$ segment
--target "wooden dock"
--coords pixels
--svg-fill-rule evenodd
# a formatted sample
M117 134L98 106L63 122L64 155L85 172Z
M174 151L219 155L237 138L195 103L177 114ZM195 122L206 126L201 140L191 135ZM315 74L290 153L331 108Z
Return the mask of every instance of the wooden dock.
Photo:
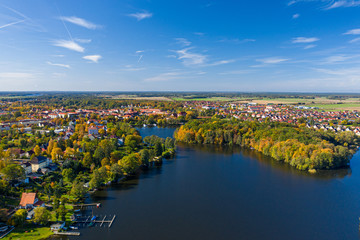
M59 235L74 236L80 236L80 232L54 232L55 235Z
M74 204L73 207L76 208L81 209L85 209L94 207L99 208L101 205L101 203L91 203L87 204Z
M107 215L105 215L102 219L96 220L92 220L91 222L91 218L94 216L86 216L82 219L78 219L73 222L75 223L79 223L79 224L83 223L85 225L92 222L95 223L100 223L99 227L100 226L101 227L105 224L103 223L107 223L109 224L108 227L110 228L112 225L116 217L116 215L115 215L111 218L111 216L109 216L110 218L108 221L107 219Z

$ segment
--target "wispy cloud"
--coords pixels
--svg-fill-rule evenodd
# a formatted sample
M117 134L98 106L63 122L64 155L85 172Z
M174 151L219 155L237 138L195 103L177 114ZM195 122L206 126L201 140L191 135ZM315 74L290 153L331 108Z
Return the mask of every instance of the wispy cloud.
M322 61L318 61L318 63L323 65L334 64L341 64L348 65L349 62L354 63L358 61L360 57L360 55L350 54L336 54L338 55L334 55L326 57ZM344 63L347 62L347 64ZM351 61L348 61L349 60Z
M300 14L296 13L298 14L295 14L291 17L294 19L298 19L300 16Z
M360 6L360 1L352 0L342 0L338 1L331 1L330 5L326 7L325 6L325 10L328 10L341 7L356 7Z
M97 62L103 57L100 55L87 55L89 56L85 56L82 58L90 61L91 61L95 63L99 63Z
M230 71L219 73L219 75L239 75L246 74L254 72L254 70L232 70L234 71Z
M360 41L360 38L357 38L350 40L349 43L355 43Z
M356 76L360 81L360 69L356 68L343 68L339 69L315 69L316 71L327 74L331 75L344 76Z
M5 79L21 78L22 79L34 78L35 76L35 75L31 73L19 72L0 72L0 78Z
M146 70L146 68L143 68L135 67L131 65L126 65L125 68L119 70L122 71L127 71L131 72L138 71Z
M186 48L181 50L173 51L178 54L177 58L182 61L184 65L200 65L206 63L207 59L207 56L199 53L194 53L189 51L194 48Z
M70 50L76 51L79 52L84 52L85 49L77 43L73 41L65 40L57 40L55 41L54 41L53 45L56 46L66 48Z
M17 15L17 17L16 18L20 17L21 19L20 20L16 19L10 23L4 25L0 27L0 29L21 23L24 23L23 26L31 30L34 30L40 32L45 32L45 29L40 25L35 22L24 14L19 11L12 8L8 7L4 5L0 5L1 6L7 9L11 12Z
M344 35L360 35L360 29L354 29L350 30L344 33Z
M71 17L67 17L64 16L60 17L61 20L66 21L70 23L72 23L79 26L84 27L88 29L93 29L91 30L97 29L101 27L100 25L97 25L86 20L78 17L73 16Z
M13 22L0 26L0 30L1 29L14 25L24 22L26 20L21 20Z
M182 47L186 47L191 45L191 42L184 38L175 38L176 43L182 46Z
M140 21L147 18L151 18L153 15L153 13L151 13L144 11L146 12L141 12L130 14L127 15L134 18L135 18L139 21Z
M322 8L322 9L327 10L343 7L347 8L348 7L356 7L360 6L360 1L358 0L292 0L288 2L288 6L290 6L300 2L320 2L324 4L324 5Z
M78 38L74 39L76 42L83 43L89 43L93 40L89 39L81 39Z
M234 38L228 39L230 38L225 38L220 40L217 42L233 43L238 44L250 42L254 42L257 40L255 39L249 39L251 38L244 39Z
M224 60L218 61L211 63L205 65L207 66L215 66L227 64L235 62L235 60L233 59L229 59L231 60Z
M153 77L147 78L143 81L153 82L166 81L177 79L181 78L180 77L181 73L177 72L170 72L166 73L163 73Z
M319 38L313 37L308 38L304 37L297 37L292 39L292 43L312 43L320 40Z
M306 51L306 49L310 49L315 47L318 45L312 44L308 45L307 44L304 48Z
M70 69L71 68L70 65L57 63L53 63L48 61L47 64L51 65L52 66L56 66Z
M276 64L284 62L289 60L289 59L277 57L272 57L268 58L260 59L255 60L264 64Z

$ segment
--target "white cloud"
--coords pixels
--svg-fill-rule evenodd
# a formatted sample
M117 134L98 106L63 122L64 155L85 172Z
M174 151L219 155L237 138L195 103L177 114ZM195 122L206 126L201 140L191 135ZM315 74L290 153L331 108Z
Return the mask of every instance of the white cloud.
M70 65L57 63L48 62L46 63L52 66L56 66L70 69L71 68Z
M310 43L315 42L320 40L319 38L313 37L309 38L303 37L295 37L297 38L293 38L292 43Z
M76 51L79 52L84 52L85 49L77 43L73 41L65 40L57 40L55 41L54 41L53 45L56 46L66 48L70 50Z
M17 21L10 23L0 26L0 30L1 29L14 25L16 25L16 24L24 22L26 20L20 20L18 21Z
M193 53L188 50L190 50L193 48L186 48L184 49L175 51L178 55L177 59L182 60L185 65L197 65L204 64L207 60L207 56L202 54L197 53Z
M182 46L183 47L190 46L191 44L191 42L184 38L175 38L175 39L177 43L178 44Z
M359 80L360 78L360 70L357 68L343 68L341 69L315 69L316 71L327 74L331 75L344 76L356 76Z
M89 39L82 39L76 38L75 41L81 43L89 43L93 40Z
M95 29L100 28L100 26L90 22L84 19L73 16L71 17L60 17L61 20L69 22L79 26L84 27L88 29Z
M264 64L275 64L284 62L290 60L288 59L277 57L270 57L272 58L257 59L256 61L260 62Z
M219 42L232 43L238 44L242 43L253 42L257 41L254 39L241 39L235 38L231 39L226 38L219 40Z
M35 77L34 74L30 73L20 72L0 72L0 78L6 79L13 78L19 78L24 79L33 78Z
M300 16L300 14L295 14L291 17L294 19L298 19Z
M323 7L324 10L328 10L343 7L355 7L360 6L360 1L358 0L290 0L292 1L288 2L288 6L290 6L300 2L321 2L325 4Z
M305 46L304 49L310 49L315 47L318 45L312 44Z
M354 29L350 30L344 33L346 35L360 35L360 29Z
M215 66L227 64L235 62L235 60L231 59L229 60L225 60L217 61L213 63L208 64L205 66Z
M167 81L175 79L179 79L181 74L177 72L169 72L167 73L163 73L153 77L147 78L143 81L155 82L158 81Z
M152 13L146 12L139 12L137 13L129 14L128 16L136 18L139 22L140 21L147 18L151 18L153 15Z
M360 1L352 0L341 0L339 1L331 1L330 5L325 8L325 10L328 10L341 7L355 7L360 6Z
M350 40L349 43L355 43L360 41L360 38L357 38Z
M103 57L99 55L87 55L89 56L85 56L82 58L90 61L91 61L95 63L99 63L97 62Z

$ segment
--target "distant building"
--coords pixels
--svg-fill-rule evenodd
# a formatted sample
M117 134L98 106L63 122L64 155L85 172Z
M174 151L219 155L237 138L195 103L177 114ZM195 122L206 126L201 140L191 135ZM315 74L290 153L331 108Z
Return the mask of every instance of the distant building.
M39 157L34 157L31 161L32 172L37 172L39 169L48 167L51 161L49 158L42 156L37 156Z

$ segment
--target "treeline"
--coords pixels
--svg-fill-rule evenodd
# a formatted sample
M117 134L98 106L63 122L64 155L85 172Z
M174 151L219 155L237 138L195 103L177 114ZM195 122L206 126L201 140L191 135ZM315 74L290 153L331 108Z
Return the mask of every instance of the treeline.
M244 122L237 120L211 120L193 120L182 126L175 132L175 139L180 142L202 144L210 144L223 145L223 144L244 146L254 148L265 155L270 156L279 161L285 162L301 170L320 169L333 169L343 167L349 165L349 159L355 152L357 148L359 139L353 132L345 132L337 133L329 131L317 130L285 123L248 121Z

